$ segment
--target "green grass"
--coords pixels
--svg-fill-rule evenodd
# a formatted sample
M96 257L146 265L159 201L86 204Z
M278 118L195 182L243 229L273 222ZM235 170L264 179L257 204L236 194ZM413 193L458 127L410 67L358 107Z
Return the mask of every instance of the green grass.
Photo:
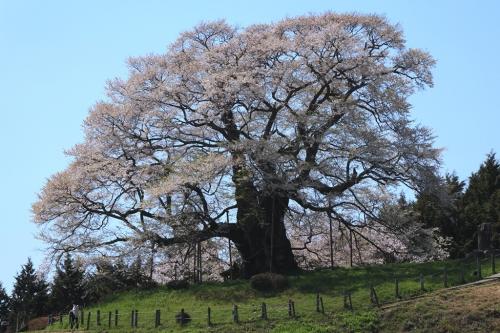
M478 279L474 273L476 266L474 259L463 264L459 261L450 260L418 264L412 263L381 265L352 268L339 268L305 273L290 277L290 288L284 292L273 294L262 294L251 289L248 281L232 281L224 283L207 283L192 286L186 290L171 290L165 287L147 291L132 291L109 295L105 301L85 310L85 329L88 313L91 312L90 331L133 332L309 332L369 332L376 331L379 324L378 309L371 303L369 286L373 285L380 303L396 302L395 291L395 278L399 280L400 297L406 298L444 287L443 277L445 266L448 273L448 286L456 285L461 283L460 269L464 271L464 279L468 282ZM182 308L193 317L190 323L182 327L176 323L174 317ZM344 291L352 292L353 311L344 309ZM491 275L491 264L489 259L482 259L481 263L483 276ZM325 314L316 312L316 293L322 296ZM139 311L137 329L131 328L131 312L134 308ZM288 302L290 298L295 303L296 318L288 318ZM233 323L232 312L233 304L237 304L240 324ZM161 328L154 328L156 309L161 309ZM268 320L261 320L261 305L264 301L267 305ZM56 323L47 330L56 331L67 328L67 322L62 324ZM207 310L210 306L212 326L207 328ZM96 313L98 309L101 314L101 326L96 325ZM115 310L119 310L118 325L115 328L114 317ZM420 288L420 273L424 276L424 292ZM112 311L112 326L108 328L108 313Z

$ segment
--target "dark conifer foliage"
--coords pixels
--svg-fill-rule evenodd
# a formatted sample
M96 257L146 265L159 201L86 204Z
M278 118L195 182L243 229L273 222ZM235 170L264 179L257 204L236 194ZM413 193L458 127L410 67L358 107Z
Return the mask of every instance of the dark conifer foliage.
M155 286L154 281L146 273L146 268L143 264L140 255L131 264L127 264L121 259L114 262L104 260L95 266L95 271L87 274L86 279L86 294L84 298L86 303L92 303L100 300L104 297L114 292L135 289L146 289Z
M460 180L455 174L448 174L443 178L438 190L419 192L413 205L413 210L417 213L417 217L424 226L428 228L438 228L441 235L451 240L447 248L452 257L461 256L463 251L462 247L463 239L461 234L462 230L462 224L459 216L463 198L463 194L465 182Z
M418 193L413 208L421 222L427 227L434 227L439 229L441 235L450 239L448 249L452 257L462 257L477 248L477 231L480 224L490 222L493 226L493 246L500 249L500 164L494 153L489 153L477 171L472 174L469 178L468 186L455 175L451 174L446 175L442 182L440 190Z
M9 314L10 308L10 298L3 287L1 281L0 284L0 324L3 322L8 321Z
M84 273L74 262L71 256L67 254L61 266L57 267L56 274L55 274L50 296L51 307L53 311L65 311L71 308L72 304L83 304L85 291L84 286Z
M477 246L477 237L475 237L478 227L482 223L491 223L493 226L493 246L499 249L500 245L499 233L500 231L500 164L493 152L487 155L486 159L481 165L478 171L472 174L469 179L469 185L464 195L462 211L463 227L462 235L464 238L464 248L469 251Z
M33 264L29 257L27 264L23 265L21 271L16 277L11 299L11 322L18 322L21 328L29 319L46 314L49 309L48 304L48 285L44 278L36 274Z

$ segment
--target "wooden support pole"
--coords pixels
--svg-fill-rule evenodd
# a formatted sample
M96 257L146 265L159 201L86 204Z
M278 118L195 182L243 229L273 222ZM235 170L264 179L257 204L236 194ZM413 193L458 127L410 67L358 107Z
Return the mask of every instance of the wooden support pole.
M400 298L401 298L400 294L399 285L399 279L397 278L395 278L395 297L399 299Z
M228 248L229 254L230 278L232 280L234 279L233 272L232 252L232 248L231 241L228 237ZM226 211L226 221L229 226L229 211Z
M421 272L419 277L420 283L420 289L421 291L425 291L424 281L424 277L422 273Z
M292 301L290 298L288 301L288 316L291 317L292 317Z
M113 312L109 311L108 320L108 328L111 328L112 318L112 313Z
M295 304L293 300L292 301L292 314L294 318L296 317L295 306Z
M318 312L319 314L320 310L320 296L318 292L316 295L316 312Z
M136 325L134 325L137 329L138 325L138 310L135 310L135 320L134 324Z
M321 296L320 299L321 313L323 314L325 313L324 308L323 300Z
M118 310L115 310L115 322L114 324L116 328L118 325L118 320L119 314Z
M89 330L90 326L91 312L88 312L87 319L87 330Z
M133 309L131 312L131 325L132 329L134 326L134 322L135 312Z
M207 325L210 326L212 325L211 318L211 309L209 306L207 309Z
M332 269L334 268L333 249L333 231L332 220L330 216L329 218L329 237L330 255L330 269Z
M81 320L81 325L83 328L84 324L84 312L85 311L81 310L81 315L80 313L81 318L80 316Z
M101 324L100 310L97 310L96 318L96 322L97 326L100 326Z
M353 242L352 238L353 240L352 234L352 230L349 229L349 233L350 241L349 239L350 256L350 267L353 267L353 243L351 242Z

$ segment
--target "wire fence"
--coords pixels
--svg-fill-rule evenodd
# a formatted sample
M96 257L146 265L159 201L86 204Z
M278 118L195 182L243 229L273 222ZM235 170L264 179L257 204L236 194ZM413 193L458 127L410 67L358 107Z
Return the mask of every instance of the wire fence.
M491 253L490 257L480 258L479 256L459 261L435 271L416 274L394 274L390 280L385 277L378 277L368 278L365 284L354 288L329 291L323 294L316 293L296 295L296 299L290 299L284 302L282 297L265 299L265 302L260 302L225 305L202 306L180 309L173 309L169 307L146 311L135 308L129 309L83 309L80 313L77 321L72 328L81 331L91 331L114 330L118 331L163 329L187 325L192 325L200 327L247 323L270 320L284 320L297 318L305 316L320 316L329 315L343 311L352 311L370 308L420 295L435 290L459 285L480 280L497 272L500 263L495 255ZM68 315L48 315L49 325L46 330L53 331L66 331L72 327Z

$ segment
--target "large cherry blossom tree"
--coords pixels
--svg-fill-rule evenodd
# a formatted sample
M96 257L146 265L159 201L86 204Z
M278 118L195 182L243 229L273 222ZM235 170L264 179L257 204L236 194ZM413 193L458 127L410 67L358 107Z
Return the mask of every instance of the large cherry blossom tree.
M297 268L287 230L288 220L318 214L341 221L347 229L362 224L366 217L375 217L383 202L400 184L417 190L438 165L439 150L435 149L431 132L411 119L408 99L416 89L432 86L432 57L423 50L406 48L401 28L378 15L325 13L285 19L273 24L261 24L239 29L222 22L204 23L181 35L165 53L129 59L130 73L127 79L114 79L108 86L109 99L96 103L85 122L85 141L67 152L74 159L66 170L51 176L33 207L35 222L40 225L40 233L54 253L72 251L88 254L122 255L136 251L204 241L216 237L229 238L242 257L244 277L265 271L287 272Z

